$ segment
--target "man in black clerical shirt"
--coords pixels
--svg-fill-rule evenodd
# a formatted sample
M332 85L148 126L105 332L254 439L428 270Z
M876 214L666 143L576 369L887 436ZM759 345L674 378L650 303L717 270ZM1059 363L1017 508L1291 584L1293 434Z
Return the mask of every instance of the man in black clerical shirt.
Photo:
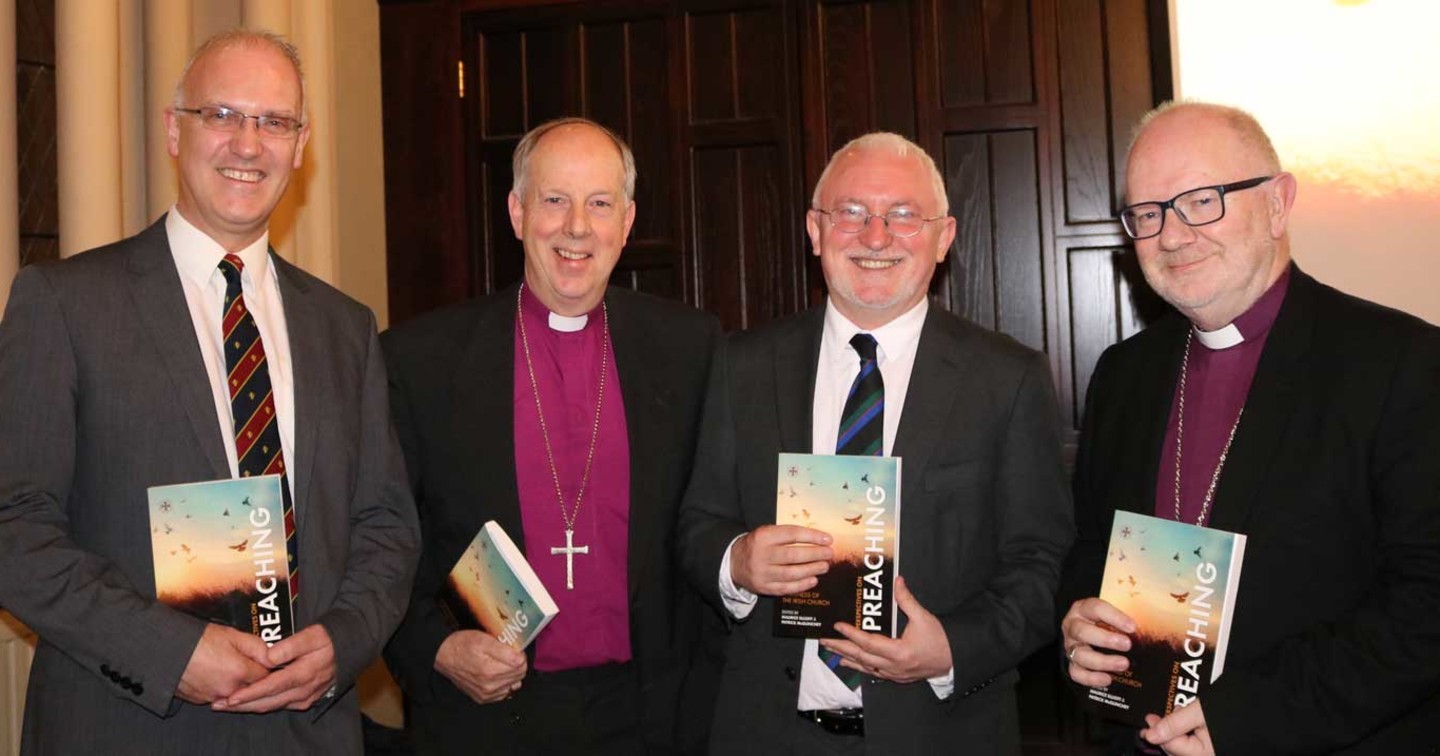
M1069 677L1080 686L1106 686L1126 667L1133 620L1095 596L1113 514L1118 507L1248 535L1224 673L1200 699L1162 718L1151 712L1142 740L1179 756L1220 753L1421 753L1440 743L1440 466L1440 330L1406 315L1348 296L1310 278L1291 261L1287 228L1297 188L1259 124L1242 110L1200 103L1171 103L1145 117L1130 151L1123 222L1148 283L1183 316L1168 318L1103 354L1089 388L1074 484L1080 538L1066 576L1066 595L1078 597L1061 623Z

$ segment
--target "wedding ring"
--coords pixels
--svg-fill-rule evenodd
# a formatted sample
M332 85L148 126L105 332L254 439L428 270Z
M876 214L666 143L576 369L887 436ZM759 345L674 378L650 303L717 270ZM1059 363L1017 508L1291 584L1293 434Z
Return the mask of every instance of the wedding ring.
M1066 655L1068 661L1073 661L1073 657L1080 647L1080 644L1076 644L1070 648Z

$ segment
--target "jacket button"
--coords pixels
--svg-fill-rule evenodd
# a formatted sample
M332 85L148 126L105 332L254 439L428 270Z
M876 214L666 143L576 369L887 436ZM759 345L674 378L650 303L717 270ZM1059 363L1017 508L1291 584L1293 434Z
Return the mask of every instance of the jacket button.
M105 676L110 677L112 673L110 667L109 669L108 664L103 664L99 667L101 671Z
M512 713L509 718L510 724L515 725L519 725L522 720L521 714L517 713Z
M137 682L131 689L134 694L138 696L143 695L144 689L143 684Z
M795 681L798 676L797 671L794 667L788 666L784 668L784 672L787 679L791 681Z

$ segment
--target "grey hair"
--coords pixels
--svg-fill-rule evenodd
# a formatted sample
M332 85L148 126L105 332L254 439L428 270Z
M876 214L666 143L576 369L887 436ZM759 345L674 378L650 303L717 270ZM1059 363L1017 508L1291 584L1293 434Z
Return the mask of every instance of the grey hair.
M186 107L185 86L193 67L196 62L210 53L235 47L261 47L268 46L282 53L292 65L300 82L301 96L301 109L298 115L303 125L306 121L306 89L305 78L299 53L296 47L282 36L268 30L239 28L218 33L205 40L190 56L180 74L172 96L172 108Z
M1266 164L1266 172L1277 173L1283 171L1278 154L1270 138L1256 118L1250 112L1238 107L1191 99L1177 99L1164 102L1145 114L1140 120L1132 133L1129 148L1133 149L1134 145L1152 121L1168 113L1176 111L1195 111L1214 116L1222 120L1246 146L1256 151Z
M833 168L842 156L855 152L866 151L888 151L901 157L915 155L927 171L931 180L932 188L939 205L938 209L941 216L949 215L949 203L942 177L934 161L923 148L905 137L891 132L873 132L852 139L833 154L816 183L812 197L812 207L818 208L822 190Z
M628 144L615 132L589 119L580 117L565 117L546 122L532 129L524 135L515 148L512 159L513 178L511 191L523 202L528 178L528 169L531 156L542 138L554 129L569 125L584 125L599 131L613 143L619 153L623 169L623 192L627 202L633 201L637 171L633 154Z

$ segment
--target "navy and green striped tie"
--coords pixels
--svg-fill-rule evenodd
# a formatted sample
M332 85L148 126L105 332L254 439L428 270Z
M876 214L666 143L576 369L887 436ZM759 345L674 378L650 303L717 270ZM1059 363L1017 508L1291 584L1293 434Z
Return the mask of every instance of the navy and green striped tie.
M860 357L860 369L850 389L842 414L836 446L837 455L883 456L884 398L883 380L878 367L875 338L869 334L859 332L849 342ZM859 687L863 679L863 673L840 666L841 656L820 647L818 651L821 659L843 683L853 690Z

